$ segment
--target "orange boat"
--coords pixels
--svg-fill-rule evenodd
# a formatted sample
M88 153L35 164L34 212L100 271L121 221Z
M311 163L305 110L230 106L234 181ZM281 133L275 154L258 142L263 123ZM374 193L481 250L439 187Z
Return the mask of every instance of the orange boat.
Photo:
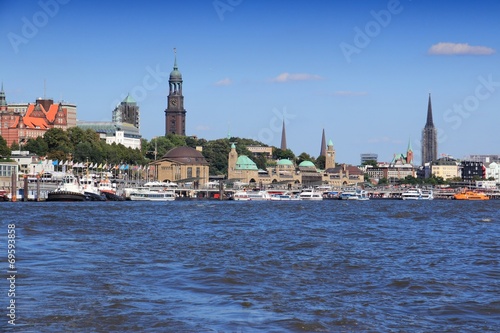
M459 193L454 194L454 199L459 200L489 200L490 198L489 196L482 192L471 191L469 190L467 191L463 191Z

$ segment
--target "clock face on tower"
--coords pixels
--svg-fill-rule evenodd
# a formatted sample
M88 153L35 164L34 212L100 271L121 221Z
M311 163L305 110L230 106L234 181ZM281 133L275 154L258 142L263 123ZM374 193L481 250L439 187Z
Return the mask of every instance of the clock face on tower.
M172 99L170 102L171 105L175 107L177 104L177 100L176 99Z

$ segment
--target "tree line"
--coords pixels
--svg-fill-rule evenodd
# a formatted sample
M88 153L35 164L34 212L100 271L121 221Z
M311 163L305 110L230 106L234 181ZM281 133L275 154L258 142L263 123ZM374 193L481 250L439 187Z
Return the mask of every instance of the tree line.
M227 174L229 152L234 142L238 155L245 155L250 157L256 164L259 169L265 169L273 164L263 155L254 156L246 147L251 146L269 146L261 142L250 139L235 137L212 140L200 139L193 137L170 134L153 138L149 141L141 138L141 149L132 149L116 143L108 144L100 138L98 133L91 129L82 129L77 126L64 130L57 128L49 129L43 137L30 138L25 141L12 143L9 147L5 139L0 136L0 157L8 158L13 150L25 150L38 156L42 156L48 159L61 161L70 160L74 162L87 162L101 164L120 164L145 165L164 156L170 150L179 146L202 147L202 153L209 163L210 175L222 175ZM304 152L297 157L290 149L282 150L273 146L272 159L289 159L298 165L303 161L307 160L313 162L320 169L324 168L325 161L323 156L315 158Z

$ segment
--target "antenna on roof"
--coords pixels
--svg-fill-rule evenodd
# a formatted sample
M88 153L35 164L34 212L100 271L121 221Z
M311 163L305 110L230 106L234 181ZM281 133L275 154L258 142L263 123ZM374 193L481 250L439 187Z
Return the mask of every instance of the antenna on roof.
M44 90L43 99L46 99L46 79L44 79Z

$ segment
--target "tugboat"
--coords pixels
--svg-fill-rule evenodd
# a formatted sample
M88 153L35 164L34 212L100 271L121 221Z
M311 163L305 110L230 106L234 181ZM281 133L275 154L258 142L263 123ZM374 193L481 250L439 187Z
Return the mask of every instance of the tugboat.
M55 190L48 193L47 201L83 201L88 200L85 194L76 177L70 174L63 176L62 184Z

